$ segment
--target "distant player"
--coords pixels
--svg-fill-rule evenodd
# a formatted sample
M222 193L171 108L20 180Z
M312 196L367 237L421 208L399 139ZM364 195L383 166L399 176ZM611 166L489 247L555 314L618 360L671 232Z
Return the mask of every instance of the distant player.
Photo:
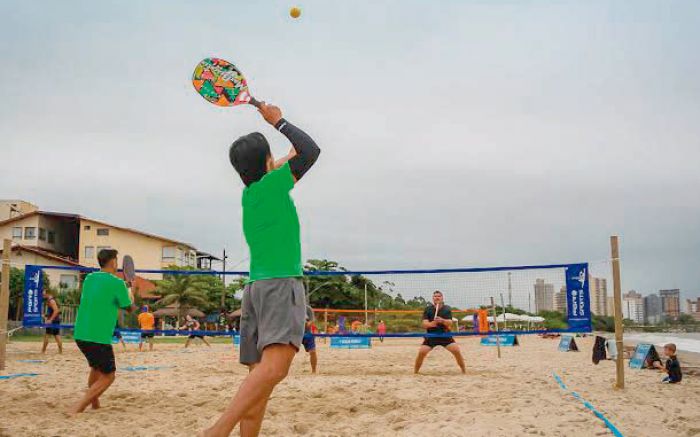
M130 312L136 309L133 303L133 298L124 281L116 276L118 264L117 259L118 252L113 249L101 249L98 254L98 260L101 270L90 274L84 280L80 304L74 328L74 338L78 347L86 358L91 370L88 379L88 390L80 401L70 410L71 414L82 413L90 404L94 410L100 407L99 397L111 386L115 379L116 364L111 341L117 320L118 312L120 308Z
M115 328L113 332L113 337L117 339L118 342L122 344L123 350L126 351L126 346L121 333L119 323L117 322L115 326Z
M188 314L186 316L186 320L185 325L186 329L190 331L188 338L185 344L185 348L187 348L193 339L198 338L208 346L211 346L201 333L195 333L200 330L201 326L200 322Z
M379 335L379 339L383 344L384 336L386 333L386 325L384 321L382 320L381 319L377 327L377 334Z
M62 354L62 342L60 334L60 309L53 294L50 290L45 290L43 293L43 298L46 302L47 312L45 322L46 325L54 325L54 326L45 328L45 332L43 340L42 353L46 353L46 352L50 338L52 335L58 347L59 354Z
M444 304L444 300L442 292L436 290L433 294L433 304L427 306L423 315L422 326L426 329L427 333L434 334L444 334L449 332L452 326L452 315L451 308ZM455 342L454 338L450 336L445 337L425 337L415 361L414 373L418 374L426 356L431 352L434 347L439 346L445 347L454 357L463 374L466 369L459 345Z
M315 338L313 335L314 331L313 327L314 317L313 309L307 305L306 310L306 321L304 335L302 343L306 352L309 353L311 369L312 369L312 373L316 373L317 367L317 356Z
M155 328L155 318L148 305L144 305L141 310L141 312L138 317L138 321L141 331L141 337L139 345L139 350L140 352L143 348L144 339L149 345L149 351L153 351L154 343L154 333L152 332Z
M217 422L204 432L204 436L228 436L240 421L240 435L248 437L259 434L268 399L277 384L286 377L293 358L300 348L305 328L305 295L302 280L302 266L299 218L290 192L317 160L320 150L313 140L304 132L284 119L279 108L262 103L258 110L266 121L289 139L293 147L285 157L275 161L266 138L260 133L252 133L235 140L229 151L230 161L245 185L242 196L243 229L250 254L250 277L243 291L240 348L240 361L253 369L241 384L237 393Z

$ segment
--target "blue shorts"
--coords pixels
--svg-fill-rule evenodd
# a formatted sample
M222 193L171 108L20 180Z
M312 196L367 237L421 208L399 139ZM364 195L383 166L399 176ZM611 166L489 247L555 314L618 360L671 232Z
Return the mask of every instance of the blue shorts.
M302 345L303 345L306 352L310 352L314 350L315 350L316 346L315 342L315 338L312 334L308 333L305 333L303 338L302 341Z

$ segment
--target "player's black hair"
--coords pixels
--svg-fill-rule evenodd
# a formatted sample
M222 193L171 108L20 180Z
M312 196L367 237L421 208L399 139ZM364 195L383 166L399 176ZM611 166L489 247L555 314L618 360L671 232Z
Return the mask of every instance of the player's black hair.
M259 132L254 132L241 137L232 143L229 152L230 162L238 173L245 185L249 186L253 183L259 181L266 173L266 162L271 153L269 144L265 137Z
M118 251L115 249L101 249L98 254L97 257L100 267L104 268L112 259L116 259L118 255Z
M436 290L433 292L433 296L434 294L438 294L443 295L443 294L440 290Z

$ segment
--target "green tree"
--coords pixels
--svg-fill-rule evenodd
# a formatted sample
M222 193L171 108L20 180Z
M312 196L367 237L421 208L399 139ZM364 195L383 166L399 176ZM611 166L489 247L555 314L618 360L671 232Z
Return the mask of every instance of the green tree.
M23 269L19 269L15 267L11 267L10 272L10 296L9 300L10 306L8 316L14 313L14 320L19 320L21 314L23 303L24 279L25 273Z
M166 306L175 304L178 309L178 322L179 324L189 308L207 309L210 305L207 294L208 281L202 281L202 276L196 275L166 274L163 280L157 281L158 292L162 297L156 302L160 306Z

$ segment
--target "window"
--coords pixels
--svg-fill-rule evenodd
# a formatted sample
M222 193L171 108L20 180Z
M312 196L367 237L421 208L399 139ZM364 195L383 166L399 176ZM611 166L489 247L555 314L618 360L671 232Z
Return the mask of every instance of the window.
M39 231L38 236L39 240L45 241L46 239L46 229L42 228L39 228Z
M54 244L55 242L55 232L53 231L48 231L48 243L50 244Z
M22 227L13 227L12 230L12 238L15 239L21 239L23 234L22 229Z
M92 246L85 246L85 259L87 260L91 260L95 259L95 254L94 247Z
M96 231L97 235L100 236L108 236L109 234L109 228L98 228Z
M65 275L60 275L60 279L59 286L62 289L77 289L78 282L77 277L76 275L67 274Z
M36 239L36 227L25 227L24 230L24 239L27 240L31 240Z
M175 247L163 247L162 250L162 261L165 262L174 262L175 258Z

